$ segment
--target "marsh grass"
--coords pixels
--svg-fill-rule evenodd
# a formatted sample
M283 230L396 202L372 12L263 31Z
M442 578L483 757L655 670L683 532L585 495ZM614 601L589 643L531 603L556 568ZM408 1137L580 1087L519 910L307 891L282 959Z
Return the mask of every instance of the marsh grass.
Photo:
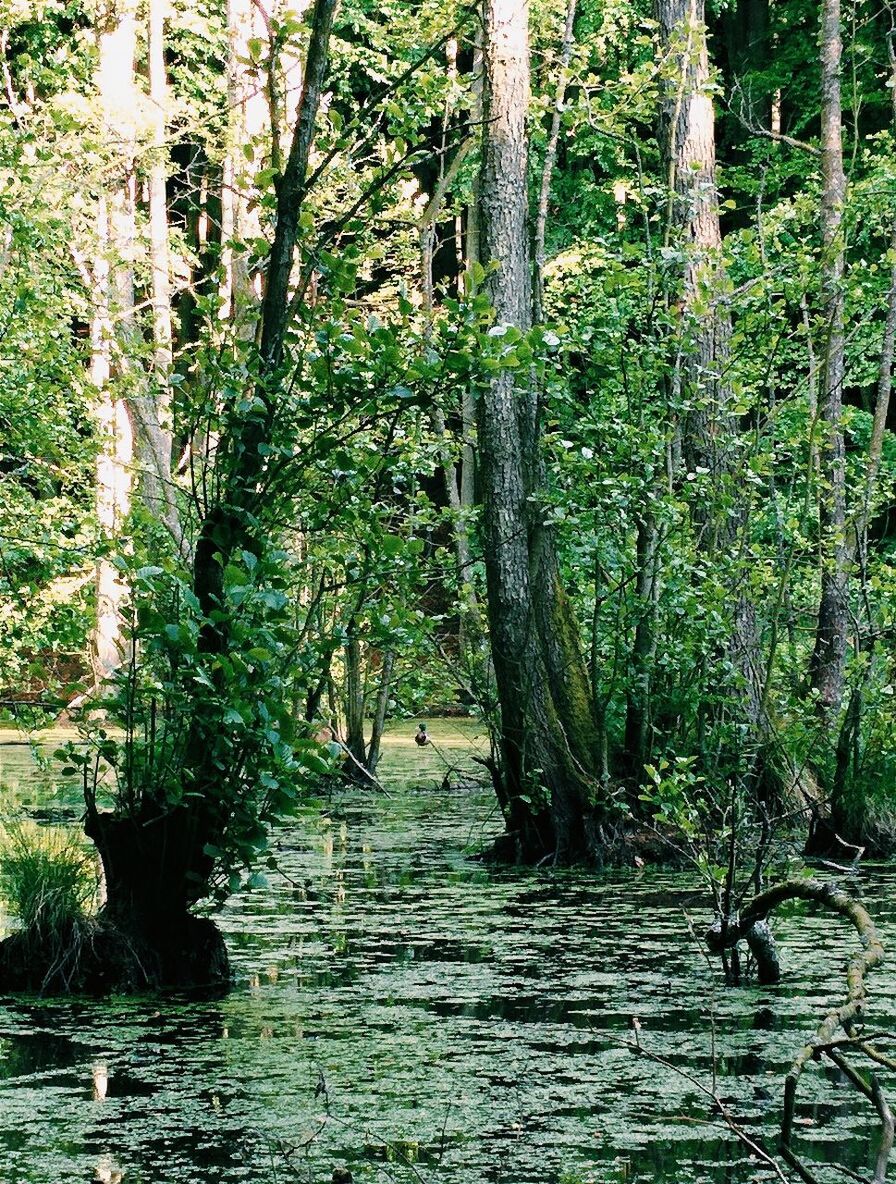
M59 828L38 826L31 821L8 823L0 830L0 890L7 910L17 918L23 939L34 945L62 947L70 941L73 931L87 922L95 911L98 885L95 861L73 835Z

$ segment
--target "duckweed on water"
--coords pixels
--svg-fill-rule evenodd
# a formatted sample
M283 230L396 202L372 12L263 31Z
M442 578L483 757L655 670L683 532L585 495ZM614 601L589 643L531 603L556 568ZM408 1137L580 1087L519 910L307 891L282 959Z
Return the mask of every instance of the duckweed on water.
M230 996L214 1002L8 1000L0 1012L0 1179L15 1184L100 1180L140 1184L235 1184L240 1181L329 1181L334 1166L348 1166L358 1181L421 1180L451 1184L605 1184L622 1180L665 1184L743 1184L769 1178L716 1121L694 1081L711 1080L711 1013L715 1011L720 1094L751 1133L774 1140L784 1070L821 1009L840 996L846 934L832 933L829 921L792 913L780 923L788 975L780 989L712 990L705 959L689 938L686 912L701 930L705 904L699 886L680 873L491 872L468 856L499 829L490 796L479 789L440 789L445 757L463 753L468 737L454 722L433 721L431 731L459 738L435 751L415 749L408 724L393 732L381 772L393 796L338 792L276 836L281 871L267 887L235 898L221 918L238 980ZM841 1081L811 1073L801 1087L799 1119L807 1151L818 1161L867 1167L870 1116ZM891 949L896 943L891 874L868 872L862 886ZM896 987L885 969L872 981L874 1022L896 1016ZM639 1060L629 1049L631 1017L640 1018L642 1044L667 1064Z

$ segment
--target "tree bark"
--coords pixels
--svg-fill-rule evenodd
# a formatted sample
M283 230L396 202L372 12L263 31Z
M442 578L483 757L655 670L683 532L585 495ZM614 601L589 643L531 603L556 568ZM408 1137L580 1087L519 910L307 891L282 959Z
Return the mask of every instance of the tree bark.
M108 545L119 541L131 504L134 432L126 400L115 388L115 380L128 365L126 349L121 349L120 335L126 335L126 323L133 314L133 281L127 261L134 241L134 173L137 97L134 75L136 44L136 0L122 0L97 30L98 53L96 79L102 129L109 143L118 146L113 162L113 184L98 198L96 251L94 265L94 307L92 327L91 381L100 395L99 418L101 450L97 468L97 512L101 531ZM97 566L97 618L94 639L94 664L97 686L104 682L120 665L124 655L122 608L128 591L112 561L102 557Z
M826 329L819 410L821 429L819 511L821 573L821 592L814 649L809 664L810 685L817 697L818 716L826 722L839 711L843 696L849 625L848 548L846 529L845 447L842 423L842 396L845 373L844 283L845 261L842 222L847 186L843 164L841 94L840 80L842 51L840 0L821 0L821 142L822 188L821 217L823 238L821 300Z
M577 645L566 600L559 585L553 538L538 520L537 498L541 473L537 400L533 377L508 368L498 372L481 396L478 413L483 538L487 580L491 648L501 712L501 799L509 836L520 859L533 860L549 855L561 862L584 858L592 845L595 783L589 751L596 742L588 694L582 704L574 666L564 663L560 683L554 682L558 657ZM488 0L486 7L486 72L480 224L482 260L496 263L488 289L495 312L495 330L531 328L532 289L528 241L528 161L526 123L529 101L528 21L526 7L513 0Z
M133 455L133 434L124 401L111 388L111 352L114 331L110 307L109 225L107 201L101 195L97 209L97 250L93 268L94 304L91 327L90 380L99 397L98 420L100 451L97 461L96 509L100 532L105 542L110 545L119 538L130 509L131 481L130 471ZM99 686L118 668L124 655L122 609L127 590L114 563L102 557L96 566L96 586L97 606L92 648L95 684Z
M149 101L153 140L148 180L153 354L152 370L131 398L131 407L136 427L137 450L141 465L141 492L150 515L165 526L182 558L189 561L190 549L182 527L172 470L171 398L170 378L172 367L172 323L167 200L167 86L164 56L164 32L167 0L150 0L148 17Z
M763 700L764 673L755 607L744 587L741 553L745 544L749 514L736 480L737 433L729 371L731 326L729 311L721 296L726 284L716 174L715 125L703 0L657 0L655 6L664 57L677 63L676 77L666 83L661 106L661 135L667 158L669 215L667 241L675 241L684 253L681 307L682 343L678 378L686 403L682 436L682 456L689 472L705 480L710 489L691 510L701 548L729 568L732 582L728 650L736 681L733 691L737 720L744 733L737 745L746 754L745 769L748 782L756 777L758 754L769 745L769 726Z

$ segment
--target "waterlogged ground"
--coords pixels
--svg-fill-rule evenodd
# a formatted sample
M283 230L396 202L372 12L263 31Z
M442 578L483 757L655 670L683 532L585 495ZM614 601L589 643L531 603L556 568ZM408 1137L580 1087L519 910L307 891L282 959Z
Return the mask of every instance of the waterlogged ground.
M14 1184L121 1181L131 1184L218 1184L329 1181L334 1167L350 1167L356 1181L430 1181L434 1184L608 1184L612 1181L735 1184L772 1179L715 1120L701 1087L712 1084L713 1044L720 1094L749 1133L772 1142L785 1068L821 1010L841 995L843 960L852 940L831 922L793 911L780 926L788 974L781 989L714 991L708 965L688 930L705 926L704 899L691 877L678 873L490 872L469 858L499 827L485 791L441 787L447 765L470 766L476 729L450 721L431 721L438 750L416 750L412 724L393 730L380 772L392 795L340 794L309 809L299 824L276 835L282 872L268 888L237 898L222 917L236 977L235 989L222 1001L0 1001L0 1180ZM798 1119L807 1155L864 1172L870 1160L868 1117L846 1084L814 1068L803 1081ZM17 801L51 824L75 819L77 808L70 790L53 795L25 748L1 746L0 767L7 813ZM895 950L894 875L869 871L859 885ZM872 979L874 1024L896 1026L896 982L886 968ZM631 1017L641 1020L640 1045L664 1064L632 1052ZM821 1168L821 1179L845 1178Z

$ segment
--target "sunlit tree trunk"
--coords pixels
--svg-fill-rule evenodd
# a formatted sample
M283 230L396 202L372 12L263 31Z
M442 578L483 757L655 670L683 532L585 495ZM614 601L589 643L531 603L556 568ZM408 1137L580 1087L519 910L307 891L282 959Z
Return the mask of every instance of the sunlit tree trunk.
M130 508L133 437L124 401L116 395L112 387L111 349L114 332L110 309L110 285L108 209L104 198L99 198L96 225L97 244L93 270L93 314L91 328L90 380L98 394L98 419L100 451L97 461L97 482L96 503L98 523L105 543L111 545L119 538ZM123 654L122 606L127 590L115 565L107 558L101 558L96 567L96 620L93 638L94 679L98 686L121 664Z
M849 627L848 578L849 554L846 532L845 448L842 421L842 397L845 372L844 289L845 259L842 224L847 185L843 164L841 93L840 81L842 50L840 0L821 0L821 140L822 194L821 213L823 240L821 304L825 333L819 411L821 429L819 506L821 569L821 592L814 649L808 671L820 714L825 721L838 711L842 701Z
M120 0L97 29L98 51L96 81L103 130L111 151L110 184L99 200L92 372L94 384L103 392L100 413L103 450L98 469L98 518L108 540L118 539L130 505L133 460L139 460L139 491L150 515L166 527L183 555L186 551L171 473L171 437L165 427L171 365L171 319L165 179L165 93L162 0L152 0L149 21L150 76L149 117L154 143L149 179L150 211L150 261L152 277L153 373L147 375L141 359L143 336L135 314L135 283L132 262L136 251L137 147L145 100L138 89L135 75L138 29L136 0ZM95 646L97 678L102 682L121 662L121 603L127 592L115 568L104 558L98 568L98 611Z
M133 314L133 283L129 265L125 261L134 250L134 163L138 98L134 77L137 29L135 0L123 0L97 29L98 54L96 80L103 130L114 151L111 186L98 200L92 335L91 379L100 396L99 415L101 450L97 470L97 516L107 544L117 545L130 508L134 443L132 426L120 379L123 371L121 337L125 323ZM114 563L103 557L97 567L97 618L93 644L96 680L101 683L120 665L123 655L122 606L127 590Z
M150 0L148 17L149 121L152 132L151 158L148 179L153 358L151 372L132 394L131 401L136 430L136 442L141 466L140 481L143 498L151 515L166 527L182 557L189 558L189 547L182 528L172 471L171 396L170 378L172 369L172 324L167 197L167 86L164 56L164 34L167 0Z
M681 440L682 457L689 471L700 475L708 482L708 493L691 511L701 547L732 572L729 652L737 683L734 700L746 747L744 770L752 768L756 751L768 741L762 691L763 672L754 604L743 587L744 574L738 562L748 518L742 490L736 486L737 436L729 374L731 319L721 296L727 281L723 265L716 176L715 124L703 0L657 0L655 6L665 63L676 67L668 72L661 101L661 128L668 170L668 238L684 253L681 296L682 341L678 380L687 405Z

